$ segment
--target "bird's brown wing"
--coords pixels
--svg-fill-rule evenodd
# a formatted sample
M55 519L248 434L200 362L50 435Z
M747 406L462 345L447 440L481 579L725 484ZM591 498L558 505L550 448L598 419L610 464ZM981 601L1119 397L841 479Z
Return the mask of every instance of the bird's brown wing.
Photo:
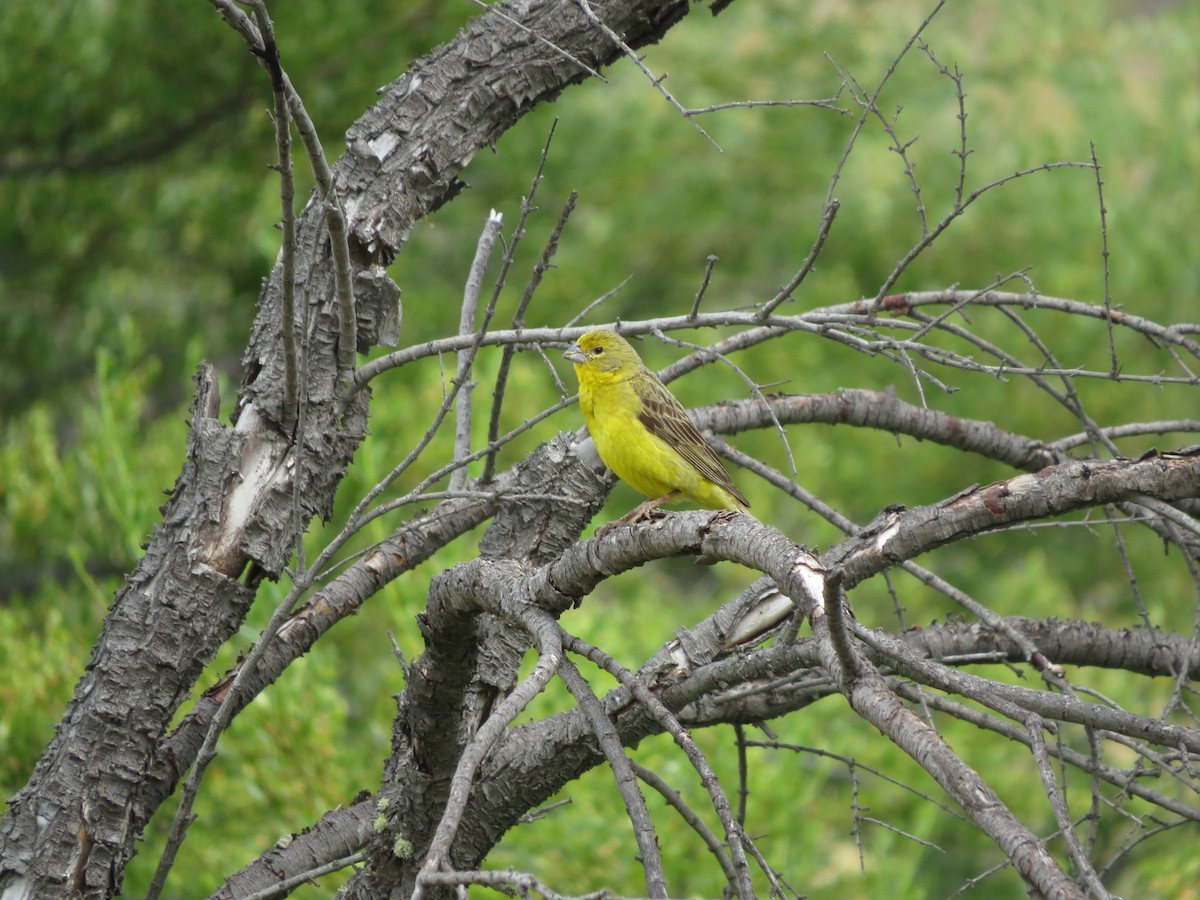
M682 405L652 371L644 369L632 380L641 405L638 418L648 431L665 442L700 472L703 477L725 489L747 508L749 503L737 488L718 457L687 415Z

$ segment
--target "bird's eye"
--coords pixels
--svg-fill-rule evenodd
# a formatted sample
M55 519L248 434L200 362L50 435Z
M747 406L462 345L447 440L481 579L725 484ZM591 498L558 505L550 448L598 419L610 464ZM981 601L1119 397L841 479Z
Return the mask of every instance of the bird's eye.
M604 352L604 348L601 346L595 346L592 350L593 355L596 356L602 355Z

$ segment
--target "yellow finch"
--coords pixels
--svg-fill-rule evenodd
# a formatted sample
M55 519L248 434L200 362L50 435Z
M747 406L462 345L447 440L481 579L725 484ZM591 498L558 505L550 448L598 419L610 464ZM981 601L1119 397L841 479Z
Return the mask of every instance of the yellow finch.
M587 332L563 354L573 363L580 385L580 407L601 459L622 479L652 499L635 509L625 520L638 518L679 494L706 508L737 510L750 505L732 481L723 464L688 417L682 405L655 374L645 367L635 349L624 339L612 331L600 329Z

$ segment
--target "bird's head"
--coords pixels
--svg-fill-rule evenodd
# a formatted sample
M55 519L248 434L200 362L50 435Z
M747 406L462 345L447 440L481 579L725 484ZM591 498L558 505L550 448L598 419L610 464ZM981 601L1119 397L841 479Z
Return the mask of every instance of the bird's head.
M635 349L622 337L609 330L597 329L586 333L563 354L565 358L573 362L578 373L587 372L599 375L619 376L627 373L630 377L641 368L641 360Z

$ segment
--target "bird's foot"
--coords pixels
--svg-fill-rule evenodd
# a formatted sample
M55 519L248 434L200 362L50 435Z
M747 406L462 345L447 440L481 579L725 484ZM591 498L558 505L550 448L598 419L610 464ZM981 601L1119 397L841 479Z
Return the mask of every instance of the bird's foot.
M618 521L625 524L633 525L654 518L656 513L661 515L659 508L663 503L668 502L678 495L679 491L675 490L663 496L645 501L637 506Z
M602 538L621 522L613 521L604 524L595 529L593 536L596 540Z
M672 500L679 492L673 491L663 496L645 501L617 520L602 525L594 531L594 537L601 538L618 525L627 525L632 526L651 519L663 514L659 509L662 503Z

